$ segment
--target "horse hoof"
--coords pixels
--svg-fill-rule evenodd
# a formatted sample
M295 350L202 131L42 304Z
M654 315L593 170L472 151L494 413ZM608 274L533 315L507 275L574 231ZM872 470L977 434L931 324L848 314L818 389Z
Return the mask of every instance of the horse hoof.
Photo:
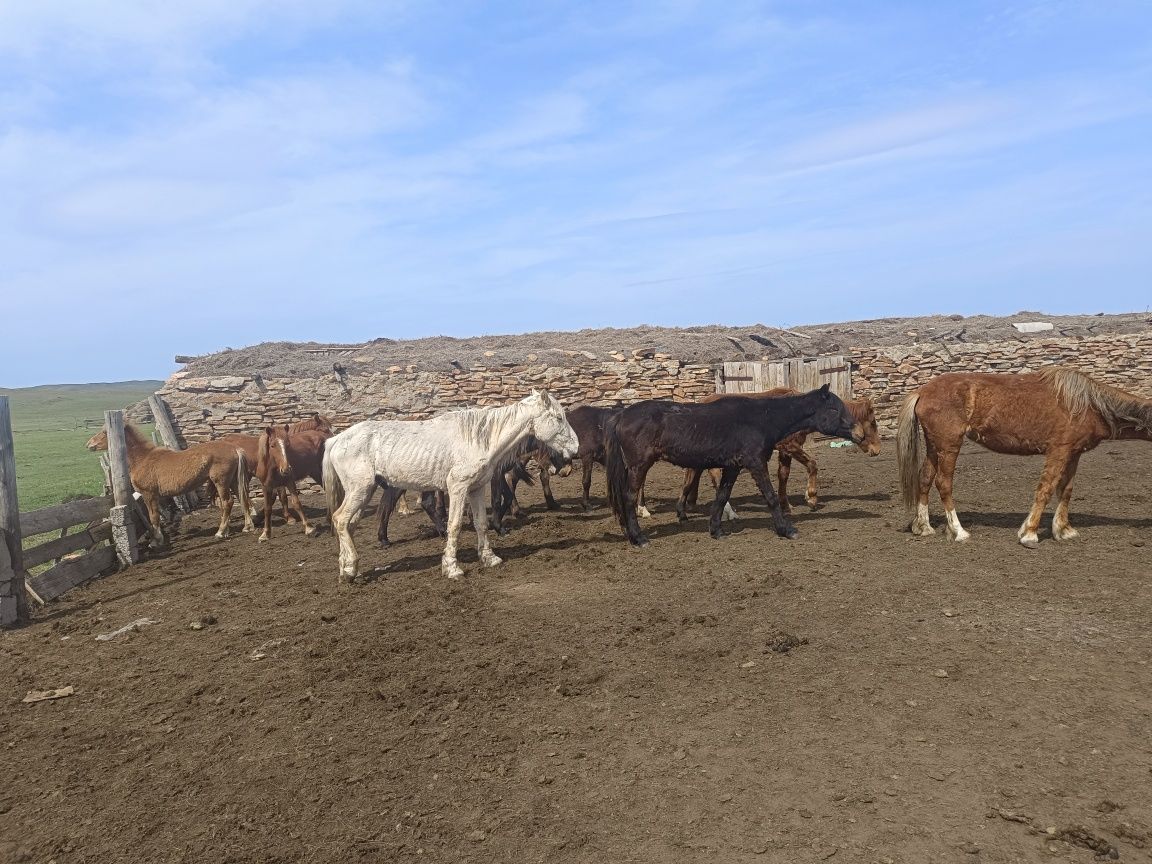
M778 536L784 539L791 540L797 536L798 532L796 528L791 528L781 532L778 532Z
M1069 527L1061 530L1053 529L1053 538L1059 541L1066 541L1075 539L1079 537L1079 532L1075 529Z
M648 547L650 545L647 537L642 536L636 540L631 541L631 545L635 548L640 549Z
M482 558L482 565L489 568L500 565L504 561L500 557L494 554L489 555L489 556Z
M556 501L546 503L547 510L553 510L553 511L562 509L560 505Z
M318 529L310 526L304 530L304 535L309 537L316 536Z
M268 535L262 533L258 537L258 542L262 543L266 542L270 539Z
M1025 535L1019 538L1020 544L1026 548L1035 549L1039 547L1039 541L1037 535Z

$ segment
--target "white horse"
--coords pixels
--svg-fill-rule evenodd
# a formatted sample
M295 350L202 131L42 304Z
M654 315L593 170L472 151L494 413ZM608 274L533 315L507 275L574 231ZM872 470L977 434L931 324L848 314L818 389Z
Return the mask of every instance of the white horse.
M457 544L465 503L471 505L481 563L489 568L502 562L493 552L486 537L485 495L493 471L522 439L530 434L566 457L575 456L579 443L559 401L545 391L533 394L513 405L452 411L426 421L362 421L327 440L323 460L323 477L332 527L340 542L339 575L351 579L357 575L358 557L351 530L378 485L423 491L444 490L449 494L447 537L441 570L447 578L456 579L464 574L456 560Z

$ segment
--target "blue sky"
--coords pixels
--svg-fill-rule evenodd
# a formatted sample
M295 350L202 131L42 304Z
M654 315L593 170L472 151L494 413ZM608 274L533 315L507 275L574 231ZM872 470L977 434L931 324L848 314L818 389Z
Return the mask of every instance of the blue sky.
M175 353L195 354L272 339L342 341L640 324L763 323L782 325L909 313L1143 311L1152 301L1152 6L1143 0L765 2L478 0L166 0L0 0L0 386L167 376Z

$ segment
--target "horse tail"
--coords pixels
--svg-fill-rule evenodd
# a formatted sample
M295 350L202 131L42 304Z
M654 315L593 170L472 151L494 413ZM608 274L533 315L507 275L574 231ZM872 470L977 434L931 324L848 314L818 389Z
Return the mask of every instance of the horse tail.
M251 509L249 497L249 488L250 474L245 453L242 448L236 448L237 462L237 493L246 524L251 519Z
M902 405L898 418L896 444L898 465L904 502L907 510L914 511L918 503L919 495L919 475L922 462L920 424L916 414L919 395L918 391L908 396Z
M332 454L329 441L325 442L324 452L322 460L322 484L325 491L329 521L331 525L332 514L339 506L343 497L343 488L338 474L332 461Z
M604 425L604 435L605 465L607 477L608 497L614 513L627 534L626 512L627 508L625 498L628 481L628 475L617 428L618 415L608 418Z

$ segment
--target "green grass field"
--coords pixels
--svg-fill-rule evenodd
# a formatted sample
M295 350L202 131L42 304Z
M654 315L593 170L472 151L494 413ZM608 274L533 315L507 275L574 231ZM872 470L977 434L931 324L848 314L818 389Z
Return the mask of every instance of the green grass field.
M161 386L161 381L133 381L104 384L59 385L14 389L0 388L0 394L8 397L11 411L17 472L17 484L21 512L56 504L70 496L80 494L100 494L103 489L103 478L98 455L85 450L85 443L100 427L86 425L85 420L102 420L104 410L122 409L147 397ZM151 434L151 427L145 427L146 434Z

